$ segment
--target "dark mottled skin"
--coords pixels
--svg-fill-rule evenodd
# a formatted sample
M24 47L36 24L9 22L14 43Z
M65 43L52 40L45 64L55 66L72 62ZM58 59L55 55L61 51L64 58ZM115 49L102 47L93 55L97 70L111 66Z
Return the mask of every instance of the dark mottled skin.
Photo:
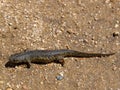
M10 62L14 64L23 63L27 64L27 67L30 68L30 63L41 63L45 64L53 62L59 63L63 66L64 65L64 61L63 59L67 57L78 57L82 58L97 57L103 57L113 55L114 53L107 54L95 53L87 53L71 50L69 50L65 49L67 50L61 49L63 50L38 50L28 51L20 53L14 54L10 56L9 61Z

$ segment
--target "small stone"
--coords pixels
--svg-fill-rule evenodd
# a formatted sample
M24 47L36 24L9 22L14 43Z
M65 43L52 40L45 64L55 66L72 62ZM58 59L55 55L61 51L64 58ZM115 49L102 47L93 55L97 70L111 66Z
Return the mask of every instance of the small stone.
M89 41L87 39L83 39L83 43L88 43Z
M113 71L117 70L117 67L115 65L112 69Z
M64 72L60 72L59 75L64 76Z
M5 90L13 90L13 89L9 87Z
M63 76L59 75L55 78L58 80L62 80L63 78Z
M64 76L64 72L60 72L58 76L57 77L56 76L57 80L62 80Z
M106 0L105 3L110 3L110 0Z
M41 82L39 83L43 85L45 83Z
M67 32L69 34L76 34L76 32L74 30L70 29L68 29Z
M115 24L115 28L118 28L119 26L119 24Z
M119 36L120 33L116 31L116 32L113 33L113 37Z
M8 23L9 27L10 26L14 25L12 23Z
M28 90L28 88L25 84L22 88L24 89L22 90Z

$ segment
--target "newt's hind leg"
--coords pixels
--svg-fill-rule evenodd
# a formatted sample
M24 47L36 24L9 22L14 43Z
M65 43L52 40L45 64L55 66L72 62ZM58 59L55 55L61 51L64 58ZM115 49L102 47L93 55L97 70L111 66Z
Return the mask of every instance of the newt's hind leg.
M53 61L56 63L58 63L62 65L63 67L65 62L64 61L64 57L62 56L58 56L57 55L56 60Z
M61 60L56 60L53 62L61 64L63 66L64 66L64 62L65 63L63 59L59 59Z

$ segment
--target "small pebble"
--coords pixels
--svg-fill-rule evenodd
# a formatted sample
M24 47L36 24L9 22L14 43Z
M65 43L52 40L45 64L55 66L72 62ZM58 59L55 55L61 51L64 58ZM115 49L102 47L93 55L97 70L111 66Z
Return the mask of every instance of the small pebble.
M25 84L22 88L24 89L22 90L28 90L28 88Z
M58 80L62 80L63 78L63 76L59 75L55 78Z
M105 3L110 3L110 0L106 0Z
M13 90L13 89L9 87L5 90Z
M113 35L113 37L119 36L120 33L118 32L114 32Z
M70 29L68 29L67 32L69 34L77 34L74 30Z
M58 76L57 77L56 76L57 80L62 80L64 76L64 72L60 72Z
M83 43L88 43L89 41L87 39L83 39Z
M112 69L113 71L117 70L117 67L115 65Z
M115 28L118 28L119 26L119 24L115 24Z

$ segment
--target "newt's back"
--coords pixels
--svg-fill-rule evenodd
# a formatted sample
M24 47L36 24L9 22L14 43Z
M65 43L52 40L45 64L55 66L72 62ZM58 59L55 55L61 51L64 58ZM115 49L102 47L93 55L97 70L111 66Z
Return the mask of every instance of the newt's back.
M66 57L78 57L82 58L97 57L102 57L109 56L115 54L115 53L104 54L98 53L86 53L73 50L62 49L60 50L36 50L23 52L11 55L9 59L9 62L16 63L27 63L27 66L30 67L30 64L31 62L36 63L36 62L39 63L44 63L46 64L51 62L55 62L59 63L58 62L62 65L64 65L64 60L62 60Z
M37 50L26 52L26 54L30 54L30 56L34 56L35 57L36 56L41 57L39 56L47 57L51 57L52 55L52 57L56 56L69 57L82 57L80 58L85 57L85 58L94 57L102 57L109 56L114 54L116 53L101 54L103 53L86 53L73 50L62 49L60 50Z

